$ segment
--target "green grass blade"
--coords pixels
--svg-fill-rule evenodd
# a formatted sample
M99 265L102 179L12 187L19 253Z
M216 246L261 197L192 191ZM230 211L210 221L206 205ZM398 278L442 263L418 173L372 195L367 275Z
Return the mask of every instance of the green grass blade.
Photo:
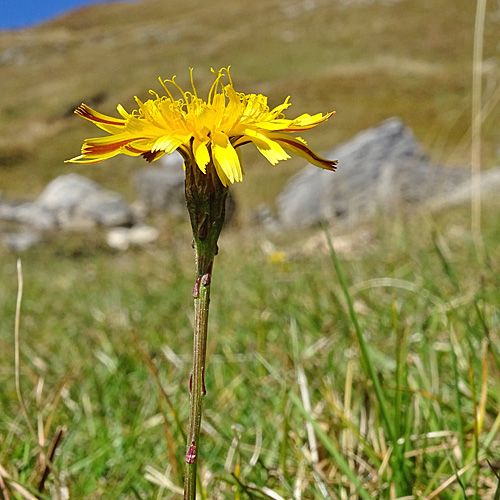
M495 493L494 498L494 500L500 500L500 479L497 475L497 479L499 479L499 480Z
M342 472L352 483L355 487L359 496L363 500L372 500L372 496L362 485L355 473L350 468L350 467L335 444L320 427L315 419L305 410L299 397L291 391L289 393L289 397L292 402L301 413L313 426L315 434L322 443L325 448L330 454Z
M368 347L363 335L354 306L353 301L348 289L347 280L331 240L329 233L325 231L332 260L335 269L348 306L350 318L354 326L356 333L363 361L374 387L376 398L378 402L380 411L388 433L392 442L396 443L397 438L393 424L389 415L388 406L386 402L384 393L371 359Z
M279 460L281 471L286 481L288 479L287 475L286 462L288 443L289 420L288 419L288 392L285 388L283 391L283 398L281 408L283 419L283 424L282 439L280 447L280 456Z
M459 280L455 271L442 249L440 242L440 237L434 230L432 233L432 240L434 248L439 258L443 268L444 273L447 275L450 281L453 285L456 291L460 291L460 285Z

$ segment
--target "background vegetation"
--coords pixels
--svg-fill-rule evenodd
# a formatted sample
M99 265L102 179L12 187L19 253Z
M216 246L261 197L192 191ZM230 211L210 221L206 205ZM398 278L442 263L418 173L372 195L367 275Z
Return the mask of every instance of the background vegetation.
M240 224L223 232L213 287L201 477L205 498L426 499L498 498L500 378L499 374L500 202L486 199L483 214L484 256L477 254L470 235L469 206L435 214L391 214L341 236L332 228L341 263L336 260L319 230L272 236L246 223L249 210L262 201L271 202L288 177L303 164L292 160L273 169L247 149L245 182L233 190L241 208ZM467 164L469 155L471 57L475 7L472 1L410 0L391 3L314 1L210 2L172 0L135 2L88 8L32 30L0 33L0 96L0 186L6 196L35 197L49 180L69 169L61 161L76 154L90 127L71 112L82 100L112 114L118 101L130 110L134 93L145 98L159 75L186 83L191 65L201 85L210 79L209 69L231 64L234 82L242 91L267 93L275 105L291 94L294 113L337 110L337 116L307 136L314 149L325 150L389 116L400 115L438 162ZM62 498L67 487L73 500L175 498L181 483L191 353L193 261L188 225L160 218L151 221L163 231L158 246L119 254L107 248L100 233L57 235L50 243L22 254L24 289L20 334L20 384L27 406L27 419L16 393L14 371L14 323L17 287L16 256L0 248L0 474L11 498L30 498L13 487L18 483L33 494L44 473L37 464L40 447L47 449L62 429L42 498ZM499 8L490 2L485 33L485 105L487 113L483 128L483 165L495 165L500 139L498 97ZM121 158L96 167L70 167L133 199L128 177L141 161Z

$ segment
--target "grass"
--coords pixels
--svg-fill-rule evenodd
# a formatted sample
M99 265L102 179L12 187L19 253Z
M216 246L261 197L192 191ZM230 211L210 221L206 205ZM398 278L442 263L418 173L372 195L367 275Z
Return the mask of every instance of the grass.
M319 250L304 250L323 233L275 237L272 242L279 254L263 252L261 231L227 230L216 265L208 351L207 390L200 479L207 498L381 498L493 499L497 490L499 406L498 271L498 202L492 202L483 214L487 266L477 263L466 210L456 209L437 216L422 214L409 220L377 221L364 248L335 257L324 243ZM13 323L17 282L14 255L1 258L5 285L0 292L1 374L0 465L23 486L34 488L41 477L36 465L40 440L50 443L58 429L65 429L46 483L49 498L57 498L55 488L67 485L73 499L126 498L176 498L171 485L180 487L184 452L183 424L186 420L191 349L191 318L192 258L187 227L173 227L159 247L120 254L106 249L98 235L84 241L66 235L49 246L23 254L24 293L21 320L21 385L35 435L31 435L14 390Z

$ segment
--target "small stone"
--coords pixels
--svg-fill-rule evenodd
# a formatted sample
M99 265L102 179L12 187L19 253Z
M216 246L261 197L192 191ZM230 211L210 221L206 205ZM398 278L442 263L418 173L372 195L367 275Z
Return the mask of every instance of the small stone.
M125 251L131 246L145 246L156 242L159 236L159 231L155 228L147 226L136 226L129 228L116 228L109 231L107 235L107 242L110 247L120 250Z

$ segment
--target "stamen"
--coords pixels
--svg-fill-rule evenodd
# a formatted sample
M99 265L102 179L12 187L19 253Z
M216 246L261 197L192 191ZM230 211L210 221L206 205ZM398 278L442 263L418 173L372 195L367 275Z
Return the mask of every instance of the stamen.
M160 100L160 98L158 94L158 93L153 90L149 90L149 93L157 98L156 99L156 100Z
M212 105L214 96L217 92L217 88L219 84L221 79L224 75L223 72L226 68L223 68L217 73L215 71L212 67L211 70L214 74L217 74L216 78L214 82L211 87L208 97L207 102L210 105ZM223 89L222 84L221 87Z
M190 68L190 76L191 84L193 91L194 96L196 99L198 98L196 89L194 84L193 73L193 68Z
M171 80L167 80L163 81L160 76L158 79L160 82L162 86L168 95L172 102L175 102L175 100L165 84L165 82L169 82Z
M230 73L230 67L232 66L228 66L226 69L227 73L227 75L229 82L232 88L233 86L234 88L232 80Z
M175 81L176 76L175 76L170 80L164 80L173 84L179 91L183 97L185 103L186 103L187 105L188 101L186 94L183 90Z

